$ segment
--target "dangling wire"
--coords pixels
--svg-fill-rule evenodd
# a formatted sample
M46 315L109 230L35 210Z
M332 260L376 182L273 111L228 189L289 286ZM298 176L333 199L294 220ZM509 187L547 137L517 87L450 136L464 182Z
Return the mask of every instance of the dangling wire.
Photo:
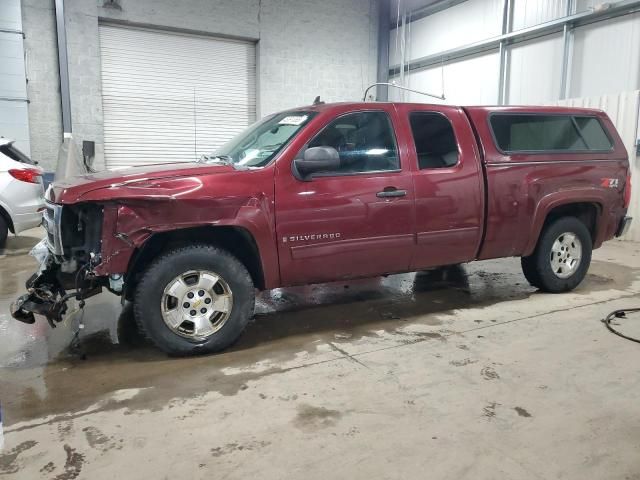
M441 60L441 95L444 101L445 96L444 77L444 58L442 55Z
M399 44L400 34L399 26L400 18L400 11L401 7L400 7L402 0L397 0L397 5L396 26L395 49L395 54L397 58L399 53L398 42ZM402 59L400 56L400 79L402 79L402 74L403 66Z
M409 88L411 87L410 63L412 58L411 53L412 41L411 41L412 15L413 11L410 11L407 20L408 27L406 36L407 40L404 41L407 42L408 40L408 47L406 47L406 55L407 59L408 59L406 63L407 65L406 82L405 86ZM411 99L410 95L408 99Z

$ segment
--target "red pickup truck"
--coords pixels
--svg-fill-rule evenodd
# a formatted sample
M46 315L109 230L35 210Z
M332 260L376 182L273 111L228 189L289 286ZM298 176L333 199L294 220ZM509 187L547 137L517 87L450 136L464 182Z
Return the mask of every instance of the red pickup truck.
M71 297L81 301L105 288L134 302L135 317L140 330L164 352L181 355L219 351L235 342L253 315L255 290L429 269L433 267L501 257L520 256L524 275L531 284L549 293L572 290L585 278L593 249L627 229L631 219L625 216L631 194L627 151L609 118L602 111L552 107L464 107L398 103L315 104L266 117L199 162L164 164L79 176L55 183L48 191L44 223L48 232L40 268L27 283L28 292L11 306L16 319L32 324L35 313L45 315L51 324L62 319Z

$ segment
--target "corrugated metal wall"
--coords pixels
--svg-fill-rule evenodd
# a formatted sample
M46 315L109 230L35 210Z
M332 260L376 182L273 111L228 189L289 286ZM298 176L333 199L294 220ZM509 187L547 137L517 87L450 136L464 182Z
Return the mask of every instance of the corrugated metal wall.
M468 0L460 4L413 22L408 14L407 18L408 22L404 42L406 46L405 53L405 59L414 59L471 43L501 34L502 10L503 0ZM394 28L391 32L390 41L390 64L399 64L402 56L402 28L400 37L396 33L398 29Z
M640 88L640 12L579 27L574 30L567 81L569 97L584 97L629 91ZM450 8L412 22L410 12L406 16L408 22L405 28L392 28L390 35L390 64L394 65L466 45L500 35L503 15L503 0L468 0ZM507 47L510 60L509 64L506 103L517 104L557 100L562 98L560 82L562 67L563 43L561 34L554 34ZM471 103L495 103L498 97L499 73L489 73L479 69L490 68L499 69L499 62L465 60L456 62L454 69L444 64L445 91L448 103L458 103L460 98L471 98ZM563 17L568 14L569 0L513 0L513 15L512 30L519 30ZM423 72L415 72L392 78L396 82L419 89L434 91L435 72L441 68L430 67ZM572 11L581 12L603 7L598 0L576 0ZM468 90L464 95L459 94L460 89ZM495 90L496 94L489 94L490 89Z
M499 56L496 52L488 54L469 57L457 62L448 63L444 65L416 71L405 76L404 83L407 87L423 91L439 94L443 92L443 84L446 88L446 102L416 94L391 88L389 92L390 100L437 103L458 104L495 104L498 100L496 85L498 81L499 69Z
M594 24L576 29L574 34L572 62L570 81L570 97L585 97L634 90L640 88L640 13L622 17Z
M569 0L513 0L513 30L517 30L540 24L566 16L569 6Z

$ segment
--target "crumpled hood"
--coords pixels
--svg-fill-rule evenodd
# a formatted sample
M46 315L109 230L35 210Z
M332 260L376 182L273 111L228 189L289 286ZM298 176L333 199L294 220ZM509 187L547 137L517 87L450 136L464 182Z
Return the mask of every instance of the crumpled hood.
M47 199L60 204L71 204L86 200L95 200L95 198L88 198L88 194L103 189L108 189L112 198L117 198L123 187L133 187L144 184L148 187L152 185L154 180L172 179L174 183L185 183L185 178L195 178L206 175L236 172L232 166L204 164L192 162L157 164L111 171L107 170L96 173L75 176L54 182L50 190L47 194ZM159 189L154 189L159 193Z

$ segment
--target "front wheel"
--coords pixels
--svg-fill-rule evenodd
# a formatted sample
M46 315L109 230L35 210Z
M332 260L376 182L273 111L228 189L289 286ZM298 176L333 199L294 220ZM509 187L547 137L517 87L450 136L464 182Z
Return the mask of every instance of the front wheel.
M590 233L585 224L575 217L562 217L548 224L542 232L534 253L530 256L521 258L522 268L525 276L530 284L544 291L555 293L563 292L572 290L581 283L585 276L590 264L592 252L592 242Z
M216 352L225 349L236 341L253 315L255 296L252 280L244 265L232 255L224 250L209 245L194 245L173 250L156 259L144 273L136 289L134 304L135 319L140 331L160 349L171 355L190 355Z

